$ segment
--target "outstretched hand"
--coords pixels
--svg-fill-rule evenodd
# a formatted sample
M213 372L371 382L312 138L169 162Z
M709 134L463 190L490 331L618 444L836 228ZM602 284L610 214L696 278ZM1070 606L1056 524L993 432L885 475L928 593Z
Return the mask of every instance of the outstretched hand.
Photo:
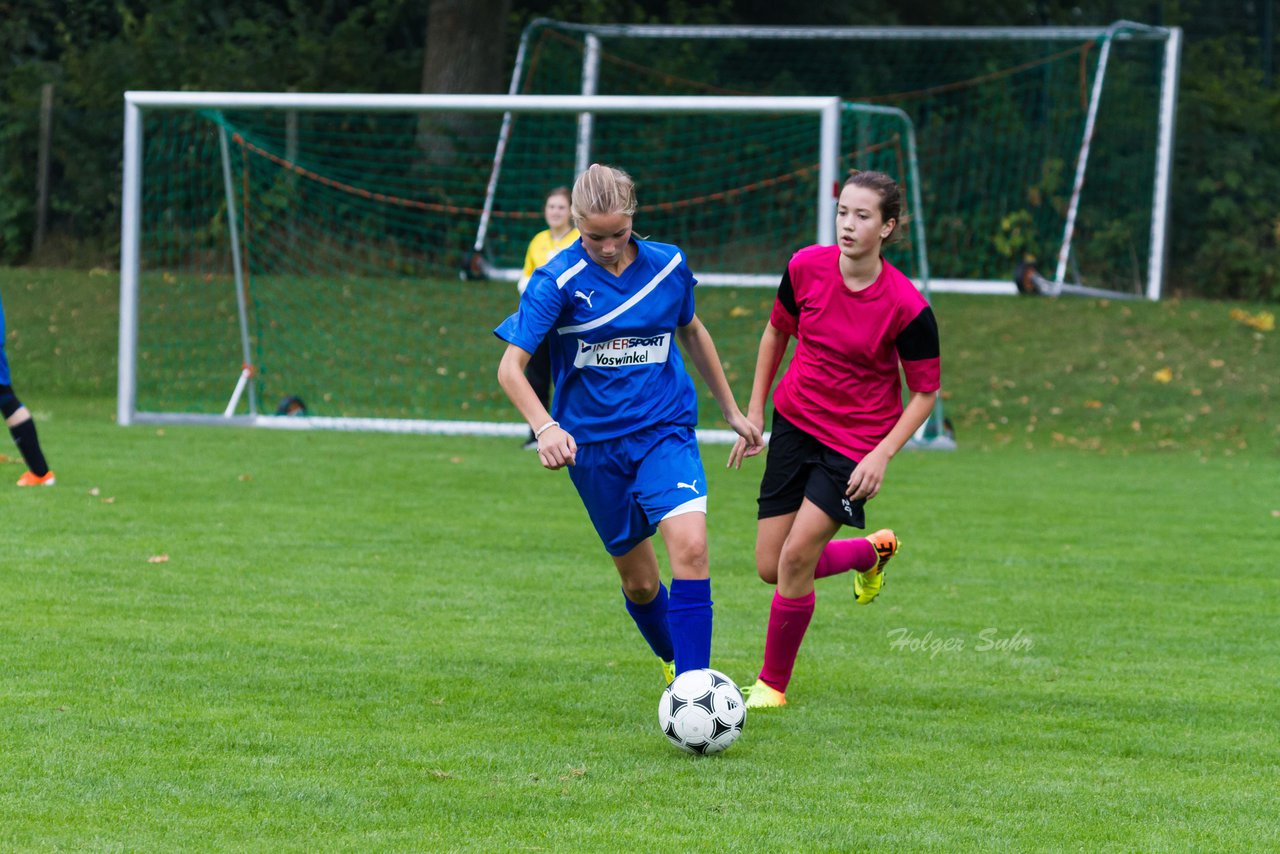
M738 412L729 419L729 423L738 434L738 438L730 452L726 467L739 469L744 458L758 455L765 447L763 436L763 418L757 423Z

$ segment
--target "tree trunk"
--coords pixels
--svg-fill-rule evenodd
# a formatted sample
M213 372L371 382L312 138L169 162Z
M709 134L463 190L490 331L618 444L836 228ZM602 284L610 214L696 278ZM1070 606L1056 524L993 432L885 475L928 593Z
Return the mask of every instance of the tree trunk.
M512 0L429 0L422 79L422 92L426 94L492 94L506 92L509 71L505 66L505 30ZM457 114L423 115L419 123L418 143L428 163L442 164L454 161L459 142L465 137L483 133L486 123L474 117Z
M505 93L507 86L507 70L504 65L505 30L512 0L429 0L422 83L422 92L430 94Z

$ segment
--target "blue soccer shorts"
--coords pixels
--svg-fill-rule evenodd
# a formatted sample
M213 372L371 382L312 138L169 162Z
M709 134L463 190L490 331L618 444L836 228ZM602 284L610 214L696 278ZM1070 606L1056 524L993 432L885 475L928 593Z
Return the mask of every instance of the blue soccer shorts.
M615 439L585 444L578 447L575 465L568 467L570 476L607 551L615 557L624 555L656 532L659 522L666 518L688 512L706 512L706 481L694 429L688 426L658 425Z

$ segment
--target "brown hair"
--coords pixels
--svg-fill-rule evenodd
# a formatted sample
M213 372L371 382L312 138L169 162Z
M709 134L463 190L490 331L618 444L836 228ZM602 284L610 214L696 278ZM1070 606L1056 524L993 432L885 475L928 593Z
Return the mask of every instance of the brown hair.
M894 229L883 242L890 243L897 239L898 227L903 221L903 208L901 188L890 176L882 172L852 170L842 186L841 190L852 185L876 191L880 197L880 212L884 223L894 219Z
M571 196L571 213L576 224L588 216L602 214L620 214L630 217L635 215L637 204L634 183L630 175L621 169L596 163L580 174L574 184Z
M561 185L553 188L548 192L544 198L544 203L557 196L563 196L572 203L571 191L569 187Z

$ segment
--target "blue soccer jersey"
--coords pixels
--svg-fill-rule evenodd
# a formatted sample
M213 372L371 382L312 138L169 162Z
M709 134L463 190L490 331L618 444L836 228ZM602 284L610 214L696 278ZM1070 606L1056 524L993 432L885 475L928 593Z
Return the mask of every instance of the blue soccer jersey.
M556 388L551 415L581 444L617 438L655 424L697 425L697 400L694 386L673 339L676 329L693 321L695 280L678 247L634 238L638 256L618 277L595 264L579 241L566 248L534 273L516 311L494 330L497 337L530 353L548 336Z

